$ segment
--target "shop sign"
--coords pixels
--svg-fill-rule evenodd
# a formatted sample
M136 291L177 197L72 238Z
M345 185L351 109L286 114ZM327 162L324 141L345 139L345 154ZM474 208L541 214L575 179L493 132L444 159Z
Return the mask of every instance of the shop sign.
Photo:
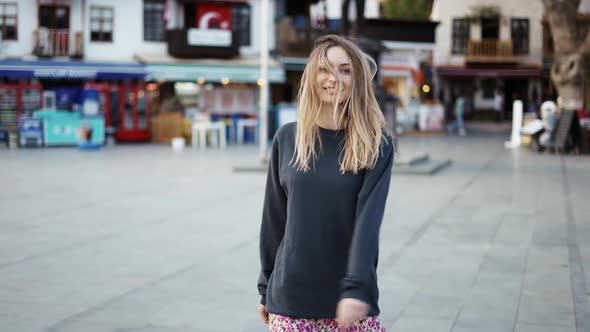
M227 47L231 46L232 40L232 32L227 30L213 29L202 29L192 28L188 29L187 36L187 41L188 45L195 46L204 46L223 47Z
M400 52L385 54L382 55L381 62L382 65L391 66L404 66L411 67L417 69L418 60L415 55L411 52L404 52L400 51Z
M71 69L58 68L54 69L38 69L34 70L34 77L45 78L95 78L97 75L97 71L90 69Z

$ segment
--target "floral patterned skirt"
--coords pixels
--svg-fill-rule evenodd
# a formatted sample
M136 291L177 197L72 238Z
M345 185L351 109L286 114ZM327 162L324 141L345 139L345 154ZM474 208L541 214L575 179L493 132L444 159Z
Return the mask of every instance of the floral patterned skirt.
M269 332L337 332L338 328L335 319L296 319L280 315L273 314L269 314ZM387 332L379 317L369 317L353 324L348 330L348 332Z

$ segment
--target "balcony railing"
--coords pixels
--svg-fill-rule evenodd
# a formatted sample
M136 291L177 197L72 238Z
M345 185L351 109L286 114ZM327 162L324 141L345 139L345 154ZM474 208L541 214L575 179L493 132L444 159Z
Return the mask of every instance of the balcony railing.
M512 42L511 40L502 41L493 39L486 39L479 41L469 41L466 59L468 63L513 63L517 62L517 58L513 55Z
M33 32L34 48L34 54L40 57L47 57L64 56L81 57L83 53L82 46L82 32L77 32L74 34L75 42L74 52L70 52L70 39L71 31L68 29L50 29L41 27Z

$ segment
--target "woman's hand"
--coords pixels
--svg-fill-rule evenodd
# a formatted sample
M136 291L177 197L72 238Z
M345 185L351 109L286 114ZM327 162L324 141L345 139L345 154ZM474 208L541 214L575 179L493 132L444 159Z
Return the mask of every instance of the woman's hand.
M267 314L265 305L260 304L258 308L258 311L261 317L265 324L267 324L269 323L268 316L268 312Z
M350 298L345 298L340 300L337 306L336 319L338 326L341 331L346 331L353 324L367 317L369 310L369 305L362 301L356 299Z

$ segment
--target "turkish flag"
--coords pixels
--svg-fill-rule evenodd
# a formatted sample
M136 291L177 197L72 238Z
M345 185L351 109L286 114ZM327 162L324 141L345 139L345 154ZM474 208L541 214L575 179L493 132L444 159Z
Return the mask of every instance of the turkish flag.
M197 9L197 28L202 29L207 29L232 30L232 8L230 5L222 4L212 4L198 4Z

